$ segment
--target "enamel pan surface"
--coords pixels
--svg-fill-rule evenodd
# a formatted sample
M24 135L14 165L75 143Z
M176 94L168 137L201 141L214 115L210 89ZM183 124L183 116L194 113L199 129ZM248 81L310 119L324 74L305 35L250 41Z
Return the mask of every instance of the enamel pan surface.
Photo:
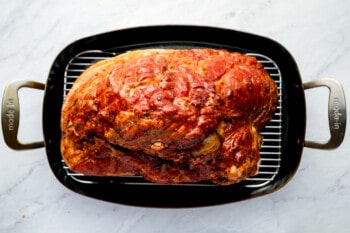
M290 53L278 43L268 38L237 31L217 28L196 26L182 26L168 25L163 26L139 27L115 31L88 37L74 42L66 47L57 57L52 65L46 85L43 108L43 127L45 146L50 167L57 178L63 185L75 192L91 197L112 202L130 205L160 207L189 207L215 205L238 201L264 195L277 190L283 186L292 178L298 167L303 149L306 124L305 113L305 99L303 86L297 66ZM63 101L63 79L67 63L76 55L87 50L100 50L120 53L130 50L148 48L161 48L167 48L219 48L246 53L257 53L266 55L274 61L280 69L283 81L282 87L283 95L282 99L283 103L282 116L283 120L282 135L283 142L280 169L273 181L261 187L255 188L247 188L242 183L228 186L166 185L127 185L112 179L98 178L96 182L77 182L73 177L69 176L63 167L60 146L61 133L60 126L61 108Z

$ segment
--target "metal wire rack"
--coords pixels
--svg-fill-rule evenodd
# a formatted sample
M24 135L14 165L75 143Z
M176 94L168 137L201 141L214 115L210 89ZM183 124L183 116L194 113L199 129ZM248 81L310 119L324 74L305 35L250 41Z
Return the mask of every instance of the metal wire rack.
M272 119L269 123L260 133L264 137L260 152L261 158L258 175L249 178L244 181L243 182L246 188L257 188L262 187L273 181L279 171L281 162L282 134L282 76L279 68L273 60L263 54L253 53L247 53L247 55L256 57L259 62L263 64L264 68L268 71L271 77L277 84L279 92L279 99L277 109ZM116 53L99 50L89 50L80 53L73 57L67 65L65 71L64 80L63 97L65 97L76 79L85 69L95 62L115 56ZM68 176L80 183L95 183L108 180L111 182L117 182L126 185L157 185L143 180L141 176L115 177L103 177L105 178L87 176L70 171L62 159L62 165ZM193 186L197 185L204 186L215 186L214 184L204 183L197 184L177 184L180 185L189 185Z

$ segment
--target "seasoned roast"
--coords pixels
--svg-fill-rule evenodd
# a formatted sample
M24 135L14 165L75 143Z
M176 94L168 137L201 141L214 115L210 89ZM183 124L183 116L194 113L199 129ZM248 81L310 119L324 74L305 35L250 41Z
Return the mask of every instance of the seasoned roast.
M62 108L61 125L62 132L61 149L63 159L70 169L76 172L94 176L111 176L140 175L151 182L172 184L177 183L207 181L222 185L237 183L258 172L262 139L259 132L273 116L278 100L278 93L276 85L262 65L253 57L225 50L205 49L179 50L167 49L148 49L127 52L112 58L95 63L80 75L67 95Z

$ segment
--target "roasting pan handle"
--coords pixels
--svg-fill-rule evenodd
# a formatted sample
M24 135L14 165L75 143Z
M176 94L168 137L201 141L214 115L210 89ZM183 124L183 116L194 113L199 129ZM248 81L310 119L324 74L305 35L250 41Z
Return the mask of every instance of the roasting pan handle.
M329 78L323 78L325 79L316 80L304 83L304 89L308 89L318 87L328 87L329 91L328 113L330 134L330 139L326 142L305 141L305 146L307 147L321 149L334 149L338 147L342 142L344 138L345 134L346 124L346 108L345 95L341 84L337 80Z
M32 149L37 148L44 147L44 141L35 142L23 143L18 140L19 116L20 112L19 107L19 101L18 92L20 88L25 87L45 90L45 84L40 83L32 81L22 80L17 80L9 83L5 88L2 104L2 127L4 139L7 145L11 148L15 150L19 150Z

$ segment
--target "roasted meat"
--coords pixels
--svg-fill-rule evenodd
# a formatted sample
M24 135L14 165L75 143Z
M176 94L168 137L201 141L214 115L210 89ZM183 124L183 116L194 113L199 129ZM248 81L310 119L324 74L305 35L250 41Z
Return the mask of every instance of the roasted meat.
M180 50L168 49L147 49L127 52L112 58L95 63L80 75L67 95L62 108L61 123L62 134L61 147L62 157L71 170L88 175L97 176L110 176L141 175L147 180L157 183L174 183L208 181L222 185L237 183L257 173L260 157L259 151L262 141L259 132L273 116L278 98L278 91L275 83L256 59L236 52L229 52L225 50L205 49Z

